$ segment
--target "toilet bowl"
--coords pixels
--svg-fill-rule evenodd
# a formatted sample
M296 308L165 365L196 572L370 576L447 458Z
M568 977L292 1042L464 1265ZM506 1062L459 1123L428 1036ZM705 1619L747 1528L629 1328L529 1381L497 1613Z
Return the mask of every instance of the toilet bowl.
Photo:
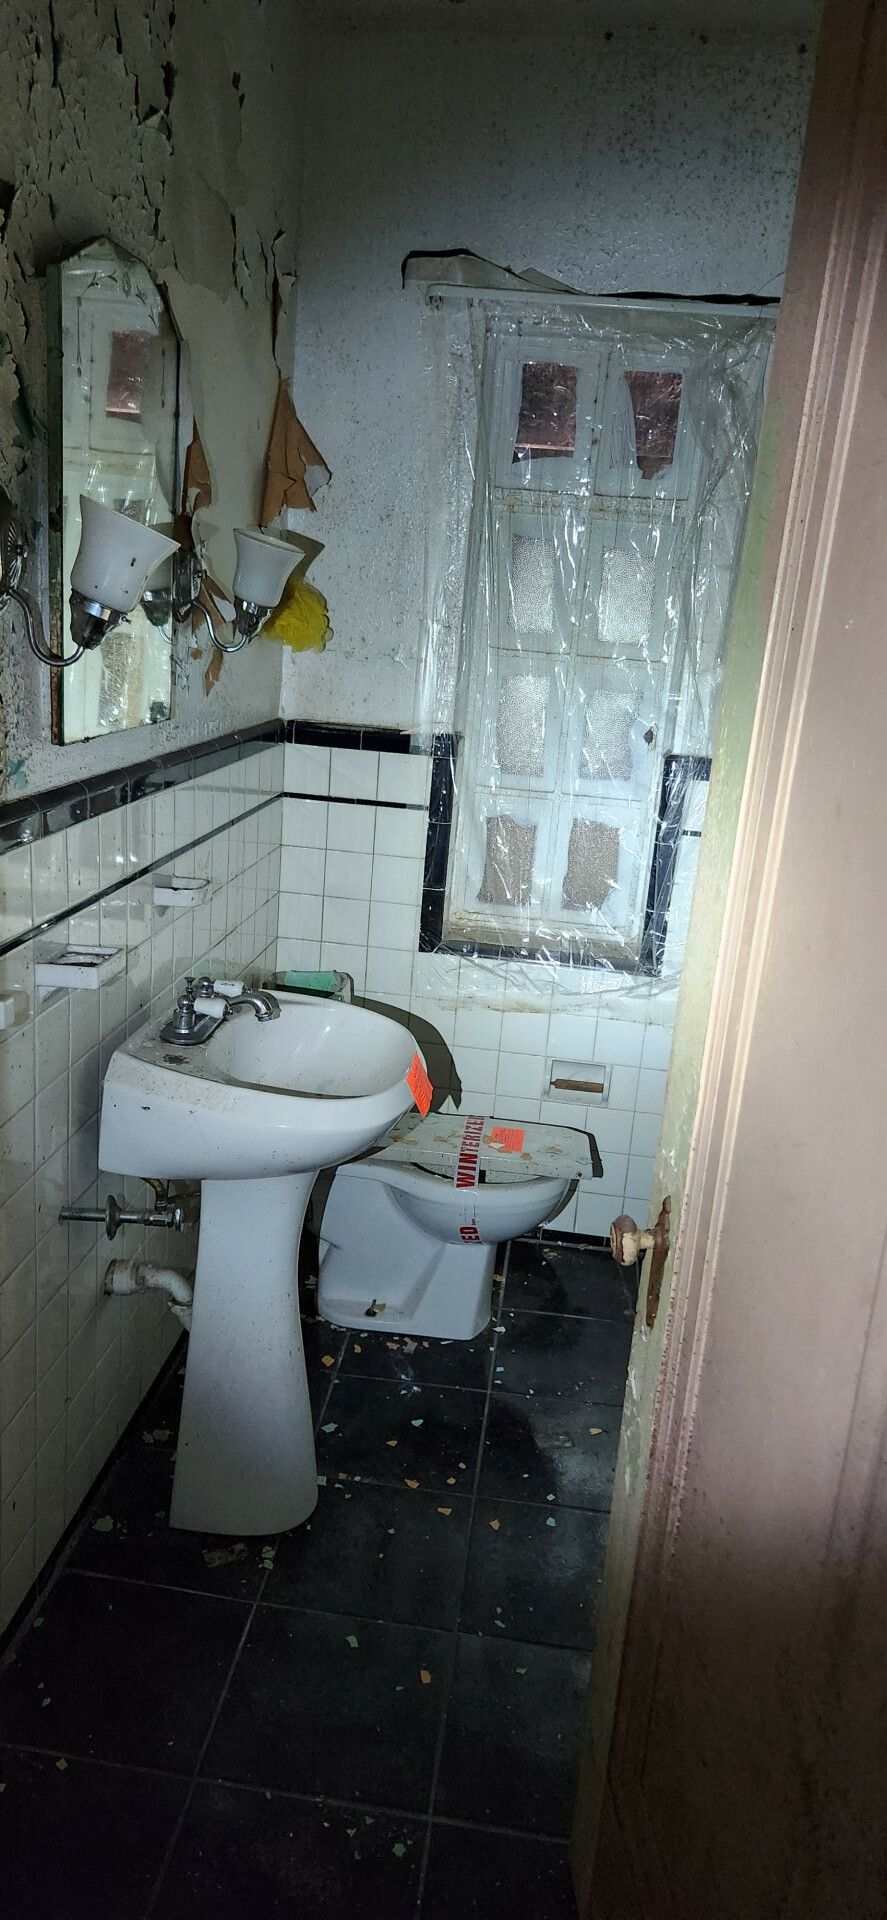
M516 1129L480 1117L432 1116L400 1131L396 1141L336 1170L320 1225L318 1312L335 1325L431 1338L471 1339L491 1318L491 1285L497 1244L533 1230L560 1211L590 1153L586 1136L557 1128ZM524 1150L509 1157L490 1142L496 1131L521 1141ZM539 1172L540 1153L525 1143L530 1133L545 1134L549 1159L545 1172Z

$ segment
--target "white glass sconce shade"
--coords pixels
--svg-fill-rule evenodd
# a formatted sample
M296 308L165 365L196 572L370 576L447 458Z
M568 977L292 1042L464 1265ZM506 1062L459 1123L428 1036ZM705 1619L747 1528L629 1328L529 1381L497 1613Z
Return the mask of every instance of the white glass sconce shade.
M178 550L178 543L150 527L103 505L86 495L80 495L81 541L71 572L71 588L86 601L122 614L131 612L141 599L149 577L156 567Z
M234 600L269 609L277 607L287 580L303 556L299 549L290 543L262 533L257 529L234 529L234 535L237 551L237 564L233 585Z

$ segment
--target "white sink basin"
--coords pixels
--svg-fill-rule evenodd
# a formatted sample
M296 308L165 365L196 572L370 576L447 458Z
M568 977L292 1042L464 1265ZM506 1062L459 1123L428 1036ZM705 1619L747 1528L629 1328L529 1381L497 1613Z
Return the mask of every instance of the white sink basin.
M250 1009L228 1016L208 1041L190 1048L159 1038L165 1019L152 1021L114 1053L103 1086L99 1165L105 1172L203 1181L197 1269L171 1515L172 1526L237 1535L283 1531L307 1519L318 1499L312 1421L302 1343L297 1284L298 1248L308 1201L317 1172L370 1148L413 1103L405 1078L417 1050L412 1036L394 1021L349 1005L290 995L280 999L280 1018L260 1022Z
M228 1018L203 1046L181 1047L158 1038L167 1015L142 1029L113 1054L104 1083L99 1156L101 1168L118 1173L167 1177L240 1180L332 1166L370 1147L412 1104L404 1079L417 1048L408 1030L386 1018L354 1006L291 996L280 1001L280 1018L260 1022L250 1010Z

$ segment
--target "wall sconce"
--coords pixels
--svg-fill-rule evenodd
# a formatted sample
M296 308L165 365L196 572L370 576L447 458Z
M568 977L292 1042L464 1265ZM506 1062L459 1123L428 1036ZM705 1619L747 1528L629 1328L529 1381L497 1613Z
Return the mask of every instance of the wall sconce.
M196 612L203 618L215 648L224 653L233 653L247 645L277 606L288 578L304 556L299 546L254 529L234 529L234 536L237 552L237 561L232 590L235 611L234 628L239 637L235 642L226 643L218 639L207 609L198 598L204 572L195 553L184 554L179 566L174 599L174 617L181 622Z
M99 643L139 603L151 572L178 549L178 542L81 494L81 541L71 574L70 617L74 650L65 656L49 650L38 637L32 607L18 585L29 554L29 545L8 496L0 490L0 613L11 599L22 609L30 651L45 665L55 668L68 668Z
M71 572L70 616L71 632L77 651L73 658L100 645L102 640L142 599L149 577L163 561L179 551L179 543L138 521L81 495L81 541Z

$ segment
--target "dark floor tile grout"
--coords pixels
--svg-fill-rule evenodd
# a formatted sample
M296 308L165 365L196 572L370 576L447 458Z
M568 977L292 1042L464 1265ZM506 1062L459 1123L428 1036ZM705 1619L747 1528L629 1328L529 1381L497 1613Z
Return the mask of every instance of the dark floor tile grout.
M498 1837L537 1840L556 1848L565 1848L569 1843L567 1837L555 1835L536 1829L530 1829L493 1825L487 1822L476 1822L440 1815L433 1815L431 1825L470 1832L480 1832L492 1834Z
M68 1566L65 1570L76 1577L116 1585L134 1586L180 1594L202 1600L219 1601L251 1609L259 1604L258 1598L217 1592L204 1588L194 1588L167 1581L142 1579L135 1575L106 1572L97 1569Z
M492 1341L482 1420L470 1498L469 1521L456 1602L456 1620L452 1633L452 1658L435 1751L429 1794L426 1834L420 1866L415 1912L416 1920L421 1920L433 1831L435 1802L447 1728L448 1711L454 1682L462 1608L474 1527L474 1520L495 1371L495 1358L500 1336L498 1330L505 1300L511 1248L508 1242L503 1262L501 1284L491 1315Z
M142 1774L152 1779L188 1783L191 1778L191 1773L151 1766L142 1762L107 1759L101 1755L78 1753L57 1744L48 1747L20 1740L16 1741L0 1741L0 1754L29 1754L57 1761L60 1755L77 1765L97 1766L108 1771Z
M219 1719L234 1674L255 1616L258 1600L270 1576L270 1572L265 1575L257 1601L252 1603L215 1707L190 1780L190 1786L176 1822L143 1914L143 1920L148 1920L155 1910L165 1876L189 1812L200 1775L200 1770Z

